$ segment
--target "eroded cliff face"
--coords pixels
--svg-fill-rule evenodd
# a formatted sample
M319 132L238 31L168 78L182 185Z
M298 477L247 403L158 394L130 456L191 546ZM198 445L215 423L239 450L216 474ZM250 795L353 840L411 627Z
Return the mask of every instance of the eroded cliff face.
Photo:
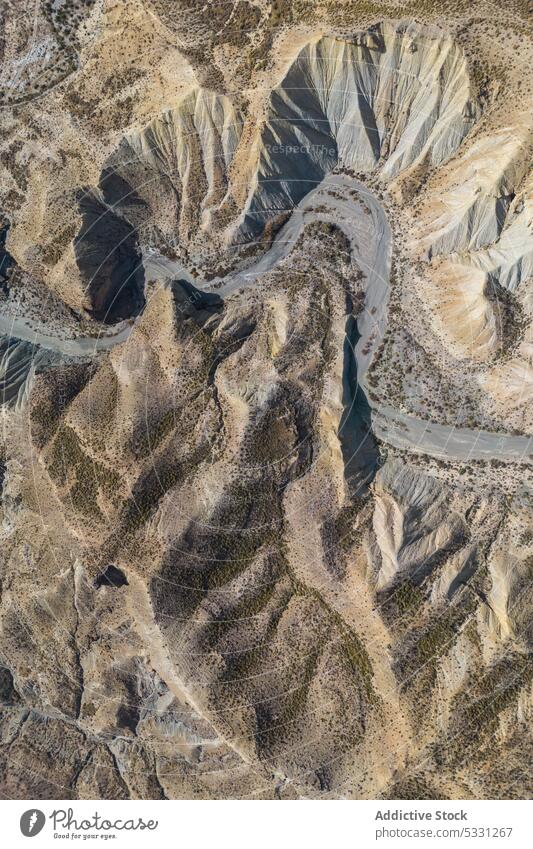
M239 93L220 57L232 56L232 44L212 39L203 68L219 56L208 86L193 41L186 45L191 66L170 86L167 75L175 47L163 48L173 21L153 2L148 24L157 70L151 79L154 115L141 103L110 111L116 126L94 130L98 106L60 125L64 162L44 131L38 105L11 115L12 128L31 115L41 135L14 152L6 167L12 180L26 178L23 201L13 203L7 247L13 260L2 307L13 322L30 313L27 303L41 304L40 342L6 340L1 351L5 400L2 455L1 780L3 795L34 798L337 797L525 797L531 742L531 493L528 461L501 459L497 444L481 461L469 462L478 430L527 433L531 406L531 235L528 119L522 104L503 121L504 104L492 81L473 82L471 58L443 26L390 22L334 35L295 29L277 37L283 60L266 86ZM356 173L381 198L392 229L392 260L385 323L368 287L373 275L363 260L389 248L383 222L357 189L326 188L334 202L303 211L300 237L272 267L225 292L226 270L265 251L295 202L332 170ZM122 11L93 10L102 29L81 68L66 90L85 93L104 43L111 54ZM43 314L57 336L103 336L104 341L70 355L44 354ZM458 425L467 443L463 453L437 455L430 431ZM155 253L186 268L186 279L139 263ZM375 439L375 412L389 406L398 414ZM420 424L420 438L403 441L411 416ZM257 11L258 44L266 4L238 4ZM131 328L103 328L137 315ZM350 214L367 223L350 229ZM219 289L203 290L212 274Z
M199 229L206 233L214 227L213 212L222 210L228 205L229 173L241 135L243 117L230 98L204 89L196 88L182 100L176 109L167 111L153 120L141 131L128 135L107 162L101 177L102 188L110 203L119 207L140 229L145 242L151 237L175 246L189 244L197 235Z
M383 24L355 36L349 41L325 37L309 44L299 54L279 87L273 92L262 137L257 183L249 214L253 218L273 206L282 209L300 199L314 181L318 181L338 163L362 173L377 170L381 180L390 181L403 172L415 169L423 171L440 164L454 152L475 121L478 107L474 104L464 55L453 41L438 31L407 24Z

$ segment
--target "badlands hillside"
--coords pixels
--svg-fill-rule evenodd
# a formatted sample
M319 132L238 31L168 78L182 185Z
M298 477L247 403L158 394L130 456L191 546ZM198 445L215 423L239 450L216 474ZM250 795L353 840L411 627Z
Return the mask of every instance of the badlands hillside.
M533 236L531 4L424 0L241 0L205 3L189 0L1 0L0 53L0 510L0 797L21 799L168 798L528 798L531 788L533 689L533 490Z

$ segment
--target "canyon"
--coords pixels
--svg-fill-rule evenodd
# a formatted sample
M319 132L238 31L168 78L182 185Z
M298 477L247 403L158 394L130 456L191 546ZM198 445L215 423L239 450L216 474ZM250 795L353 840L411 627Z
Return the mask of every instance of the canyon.
M71 29L46 15L2 55L4 139L1 144L0 387L2 394L0 664L0 791L5 798L527 798L532 700L532 268L530 24L515 10L415 7L400 18L392 4L338 3L332 16L326 4L252 2L215 5L126 1L73 4ZM59 68L46 65L54 38L69 62ZM50 46L39 53L31 36Z

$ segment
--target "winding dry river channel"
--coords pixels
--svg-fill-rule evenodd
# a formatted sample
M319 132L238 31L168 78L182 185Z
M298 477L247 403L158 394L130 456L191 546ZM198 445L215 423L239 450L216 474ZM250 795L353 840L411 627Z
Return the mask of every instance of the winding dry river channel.
M365 309L357 320L357 340L354 349L358 385L370 405L371 427L374 435L384 442L401 449L456 461L496 459L509 462L530 462L533 458L532 437L463 428L431 422L403 412L386 404L373 402L367 391L365 377L372 358L382 339L386 323L392 248L391 230L381 203L368 188L347 175L330 174L307 194L294 209L290 218L279 231L270 249L246 270L235 272L222 279L201 283L180 263L147 249L143 257L146 278L160 281L184 279L202 291L216 292L220 297L226 297L253 284L258 277L274 269L290 252L306 224L319 220L333 222L342 229L350 241L353 257L366 277ZM126 342L133 328L134 323L122 323L115 332L95 337L63 338L35 330L27 320L0 315L0 334L5 339L1 367L5 373L10 359L17 356L17 343L24 343L22 360L33 362L48 352L71 358L87 358Z

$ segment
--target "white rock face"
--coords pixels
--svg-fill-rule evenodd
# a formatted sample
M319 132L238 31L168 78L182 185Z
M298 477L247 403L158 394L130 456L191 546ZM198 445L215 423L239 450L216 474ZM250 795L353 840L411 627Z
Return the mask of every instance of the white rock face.
M433 270L432 279L431 298L437 318L437 329L446 335L451 349L458 358L466 357L478 361L485 361L498 347L497 321L493 306L486 295L486 273L463 263L446 260L439 263Z
M111 157L103 174L116 171L122 182L115 183L109 182L109 201L118 204L130 220L150 219L150 224L172 243L178 240L188 244L199 228L206 231L211 227L213 210L220 208L227 199L228 174L241 134L243 120L229 97L196 87L173 109L169 109L153 120L141 131L132 133L125 137L116 154Z
M422 245L429 257L439 254L468 251L475 251L490 245L501 236L515 189L525 176L528 164L527 148L530 135L529 127L516 124L504 128L499 132L479 138L452 160L443 170L440 176L440 193L429 196L423 210L422 225L416 236L417 247Z
M478 116L478 107L473 103L464 54L451 38L436 29L414 25L384 23L347 41L326 36L308 43L294 61L281 84L270 95L264 119L243 129L242 116L229 97L195 87L176 108L165 112L140 131L127 136L107 167L116 168L136 194L158 213L153 224L170 237L178 217L180 238L184 243L192 239L198 226L205 232L214 228L214 212L222 213L221 226L227 225L232 217L240 232L248 237L261 232L266 222L294 205L338 163L366 172L377 170L385 182L409 170L439 165L456 150Z
M528 172L533 136L530 117L518 116L517 120L497 133L468 140L428 185L412 241L413 254L429 259L428 300L448 347L456 358L482 362L489 360L500 348L502 341L499 329L503 308L490 293L495 284L526 298L528 290L523 286L533 273L533 193L531 176ZM499 367L491 373L481 377L480 382L495 398L503 397L516 408L529 399L531 391L530 358L528 332L522 343L518 362Z
M0 392L4 403L18 408L27 396L35 370L43 356L36 356L36 349L31 343L0 335Z
M474 265L486 272L503 286L511 291L517 290L521 283L533 275L533 179L530 175L523 191L518 194L510 207L499 239L485 248L470 252L468 259Z

